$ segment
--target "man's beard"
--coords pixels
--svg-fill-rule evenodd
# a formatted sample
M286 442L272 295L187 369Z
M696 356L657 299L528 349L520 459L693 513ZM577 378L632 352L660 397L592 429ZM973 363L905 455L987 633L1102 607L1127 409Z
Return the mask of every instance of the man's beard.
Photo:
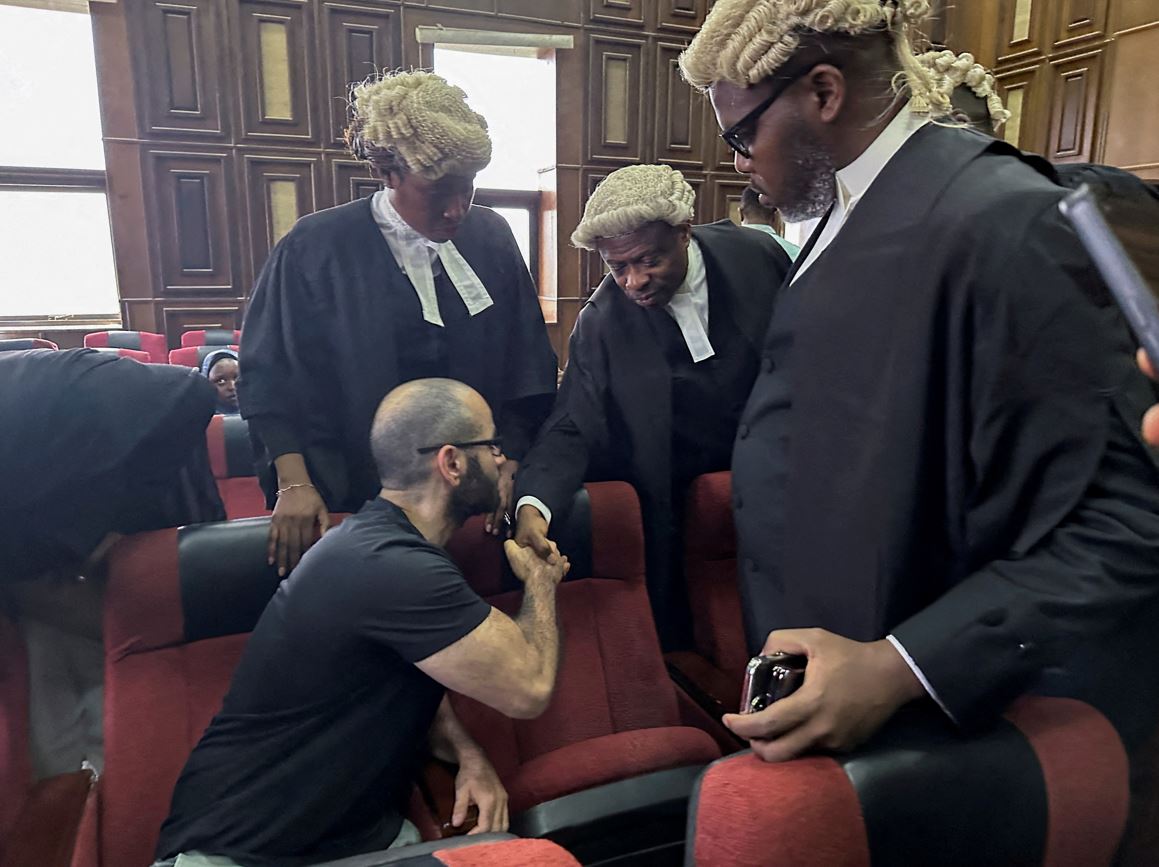
M836 172L833 159L798 116L789 135L795 144L784 188L779 200L775 203L785 221L793 223L822 217L833 203L836 193Z
M450 498L449 511L455 526L460 526L469 518L475 515L492 513L498 508L500 501L497 479L491 479L484 472L478 459L473 455L468 454L468 470L460 485L452 490Z

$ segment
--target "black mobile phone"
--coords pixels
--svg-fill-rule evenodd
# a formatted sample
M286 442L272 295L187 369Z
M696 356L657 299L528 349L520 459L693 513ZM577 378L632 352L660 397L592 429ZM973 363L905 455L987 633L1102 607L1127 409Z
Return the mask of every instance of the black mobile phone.
M775 702L793 693L803 683L806 665L806 656L777 653L752 657L746 667L739 708L739 713L744 714L762 711Z
M1084 185L1061 201L1060 210L1069 219L1153 365L1159 367L1159 277L1159 208L1148 202L1149 207L1132 202L1110 200L1102 203L1090 188Z

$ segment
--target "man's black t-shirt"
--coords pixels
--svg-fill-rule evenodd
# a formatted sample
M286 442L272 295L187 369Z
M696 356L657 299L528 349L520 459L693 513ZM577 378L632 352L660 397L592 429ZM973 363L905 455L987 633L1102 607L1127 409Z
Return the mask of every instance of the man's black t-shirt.
M290 865L340 858L389 846L400 829L403 809L444 689L413 665L470 633L488 616L491 607L474 593L444 551L421 536L398 506L376 498L318 542L277 590L251 636L222 707L192 753L178 781L157 848L159 859L190 851L227 856L244 865Z

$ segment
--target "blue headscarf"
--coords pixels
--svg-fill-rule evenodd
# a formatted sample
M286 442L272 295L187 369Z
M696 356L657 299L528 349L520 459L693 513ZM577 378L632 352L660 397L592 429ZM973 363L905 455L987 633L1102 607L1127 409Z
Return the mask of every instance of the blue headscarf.
M211 369L216 363L224 358L230 358L236 361L238 360L238 355L237 351L227 348L222 348L209 353L205 357L201 366L201 372L204 377L209 378Z

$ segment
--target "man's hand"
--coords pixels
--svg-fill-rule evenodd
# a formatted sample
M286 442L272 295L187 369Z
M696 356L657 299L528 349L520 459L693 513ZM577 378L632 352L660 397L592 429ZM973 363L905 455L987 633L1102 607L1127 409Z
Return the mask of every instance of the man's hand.
M542 558L549 560L558 553L555 545L547 538L548 528L548 522L537 507L530 505L525 505L518 511L515 541L520 547L529 548Z
M507 520L511 508L514 489L514 476L518 469L519 462L506 458L499 470L498 485L499 495L499 504L494 513L486 517L485 524L485 532L496 536L505 535L510 536Z
M460 756L459 769L455 779L455 799L451 821L451 826L460 827L466 819L469 807L473 804L478 808L478 821L468 835L492 832L505 832L509 825L507 793L491 764L481 752L468 756Z
M886 639L869 643L856 642L820 629L774 631L768 636L763 653L781 652L804 655L808 659L803 686L791 695L752 715L726 714L722 720L735 735L748 739L754 752L766 761L785 761L812 751L845 751L860 745L877 731L902 705L925 694L922 686L896 649Z
M1142 434L1145 440L1152 445L1159 447L1159 403L1149 409L1145 414L1142 423ZM1143 349L1139 349L1137 353L1137 360L1140 368L1152 379L1159 380L1159 376L1152 365L1147 355Z
M504 545L504 549L515 576L525 584L541 577L550 579L554 584L558 584L570 569L570 564L566 556L560 554L554 542L548 542L551 551L548 557L542 557L530 547L521 547L515 540L507 540Z
M288 488L278 498L272 514L267 553L269 565L277 564L279 576L284 576L297 565L303 553L323 534L329 529L330 522L328 510L323 500L313 486L306 486Z

